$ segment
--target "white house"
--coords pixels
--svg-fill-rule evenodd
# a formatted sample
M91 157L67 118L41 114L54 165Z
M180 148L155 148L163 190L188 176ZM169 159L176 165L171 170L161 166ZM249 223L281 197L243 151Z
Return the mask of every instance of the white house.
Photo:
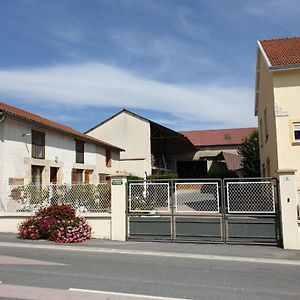
M99 183L100 180L105 180L107 175L119 172L119 159L122 149L61 124L4 103L0 103L0 182L1 186L27 184L31 182L39 183L47 186L50 182L59 184L77 182Z
M126 173L143 177L146 171L148 176L155 172L161 172L176 171L176 161L175 156L180 153L194 151L195 148L188 138L179 133L150 120L124 109L111 117L87 131L86 133L96 138L104 140L116 145L126 151L120 154L120 170Z

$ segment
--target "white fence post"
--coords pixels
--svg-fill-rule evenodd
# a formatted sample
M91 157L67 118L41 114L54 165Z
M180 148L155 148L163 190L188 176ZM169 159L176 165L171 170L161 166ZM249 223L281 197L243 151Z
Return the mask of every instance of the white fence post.
M300 229L298 225L297 206L298 202L297 195L297 189L295 175L295 170L278 170L279 187L281 212L281 225L282 231L283 245L284 249L300 249L299 232Z
M116 174L111 176L111 239L118 241L126 241L126 200L127 202L126 195L126 191L127 175Z

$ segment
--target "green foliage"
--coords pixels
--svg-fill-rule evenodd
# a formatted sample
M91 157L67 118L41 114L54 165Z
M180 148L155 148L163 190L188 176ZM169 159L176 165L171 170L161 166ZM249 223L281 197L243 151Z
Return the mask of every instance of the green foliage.
M153 174L149 176L147 176L147 179L153 180L154 179L176 179L178 178L178 174L174 172L167 172L169 173L159 174Z
M243 157L242 159L242 163L241 163L244 169L244 175L247 177L259 177L260 175L260 167L259 146L259 135L257 130L253 131L248 137L244 137L242 145L238 148L238 153Z
M129 181L134 180L143 180L143 178L141 177L136 176L132 174L130 174L127 176L127 180Z

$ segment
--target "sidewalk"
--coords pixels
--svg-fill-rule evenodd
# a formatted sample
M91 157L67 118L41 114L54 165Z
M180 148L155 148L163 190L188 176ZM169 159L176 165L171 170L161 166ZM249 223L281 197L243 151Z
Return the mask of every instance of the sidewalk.
M141 242L134 241L120 242L96 239L93 239L83 243L75 244L56 244L50 241L44 240L33 241L29 240L18 239L15 234L5 233L0 233L0 248L5 246L14 247L12 246L20 247L24 246L29 247L46 248L46 247L65 250L65 249L83 251L97 251L102 252L130 254L153 255L159 255L160 252L165 256L191 257L202 256L206 256L210 257L214 256L219 257L243 258L260 259L283 260L288 260L299 261L300 265L300 251L286 250L277 247L269 246L239 245L209 244L181 243L157 242Z

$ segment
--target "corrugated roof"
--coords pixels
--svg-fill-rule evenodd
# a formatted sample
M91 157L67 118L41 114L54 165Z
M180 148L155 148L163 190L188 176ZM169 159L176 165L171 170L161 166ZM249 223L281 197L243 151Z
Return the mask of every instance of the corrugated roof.
M247 136L253 132L256 128L234 128L232 129L227 129L207 130L185 131L180 132L184 135L196 146L207 146L228 145L238 145L242 143L243 137Z
M98 144L105 147L116 149L120 151L125 151L120 148L90 136L65 125L58 123L43 117L26 111L7 104L0 101L0 109L8 114L33 123L38 126L40 126L57 131L61 132L65 134L71 135L82 140L91 142L95 144Z
M228 169L231 170L235 171L241 169L242 167L241 163L242 161L242 156L238 154L234 154L225 152L222 152L222 154L226 162Z
M267 40L263 40L259 41L271 65L270 67L278 68L283 67L287 67L300 66L300 37L291 37L287 38L284 38Z

